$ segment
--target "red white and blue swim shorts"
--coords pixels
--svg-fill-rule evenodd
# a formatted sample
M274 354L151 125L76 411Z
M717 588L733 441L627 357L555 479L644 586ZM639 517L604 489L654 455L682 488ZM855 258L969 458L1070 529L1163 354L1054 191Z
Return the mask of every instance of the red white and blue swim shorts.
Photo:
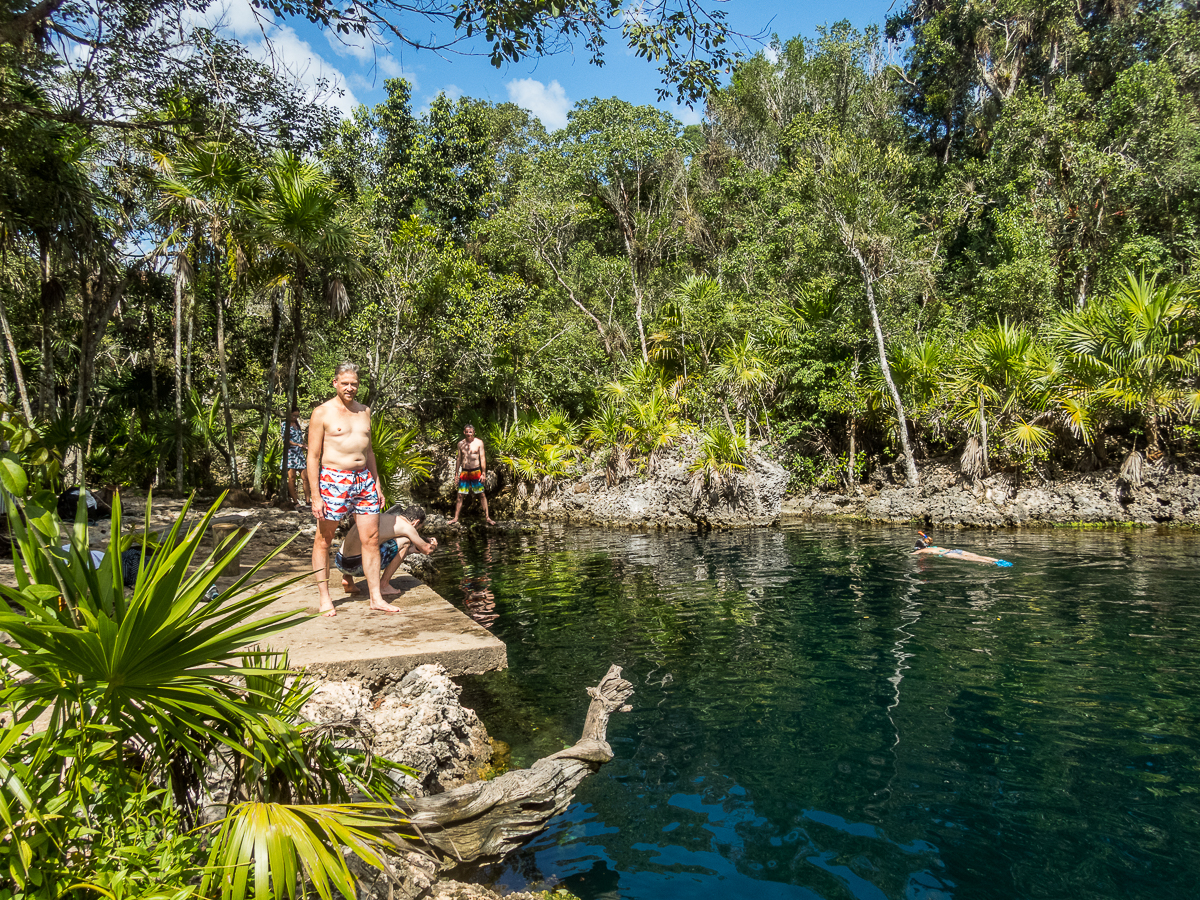
M375 479L368 469L344 470L321 466L319 476L319 493L325 504L324 520L339 521L351 512L368 515L380 513L382 506L382 500Z

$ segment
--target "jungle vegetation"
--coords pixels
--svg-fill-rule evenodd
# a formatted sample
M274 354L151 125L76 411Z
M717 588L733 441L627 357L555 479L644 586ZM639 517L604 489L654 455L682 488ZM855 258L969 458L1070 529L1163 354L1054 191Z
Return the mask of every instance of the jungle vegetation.
M854 483L879 466L916 483L918 459L951 456L972 476L1000 469L1061 472L1135 461L1159 466L1196 447L1200 321L1195 292L1200 172L1200 17L1190 3L911 3L865 33L842 23L738 57L728 52L721 18L690 3L667 5L622 37L640 54L662 59L674 89L704 105L704 123L685 128L669 113L607 97L580 101L556 133L516 105L440 96L420 114L403 79L386 82L386 101L341 121L215 31L186 27L189 6L83 0L12 7L0 23L0 238L0 388L10 412L40 435L32 446L61 463L60 483L107 482L183 492L238 486L266 492L279 482L281 414L294 403L304 410L328 396L332 365L347 358L364 366L362 396L380 416L389 472L420 468L420 448L450 442L467 419L478 423L517 484L532 489L596 462L614 479L651 471L664 450L685 440L696 449L698 478L722 480L754 445L784 461L801 483ZM451 10L384 1L363 5L262 3L263 15L304 13L342 33L381 28L406 41L415 15L441 15L448 43L482 27L497 60L554 49L565 40L602 54L601 4L464 4ZM686 60L688 39L716 55ZM114 21L104 42L89 30ZM80 42L97 50L81 65Z
M147 532L140 585L129 594L117 586L121 530L94 571L81 525L61 550L54 495L81 480L181 493L278 486L283 412L324 400L334 364L348 358L364 367L362 398L376 410L375 448L388 479L423 470L425 446L449 443L468 419L481 428L519 490L539 491L591 464L612 480L652 473L668 449L687 442L696 485L727 482L753 446L784 461L801 483L855 483L879 466L915 483L920 459L950 455L973 477L997 470L1081 471L1120 463L1129 476L1197 450L1200 214L1200 14L1191 2L911 2L865 33L841 24L734 58L720 17L691 0L661 0L622 20L620 3L260 1L262 15L302 15L340 34L436 35L439 47L481 34L497 62L570 45L599 57L615 21L627 47L662 64L669 93L704 104L704 123L686 128L665 111L604 97L580 101L556 133L516 106L443 96L416 113L408 83L388 81L385 102L342 120L198 19L191 0L23 0L0 8L0 471L16 558L16 586L2 587L2 703L13 716L0 739L0 896L273 896L354 891L338 845L371 861L396 825L384 770L344 736L314 731L298 715L305 691L284 679L284 661L243 651L287 623L251 619L271 592L248 581L209 597L224 558L201 553L202 528L159 551ZM197 780L215 753L234 771L237 802L217 829L198 832Z
M91 6L41 5L13 15L3 43L0 325L0 394L62 464L62 479L187 490L277 485L282 412L328 397L331 366L346 358L364 366L364 397L384 421L389 473L420 463L422 445L449 443L468 418L488 428L498 457L523 488L560 478L595 459L612 479L653 470L656 456L683 438L701 451L701 479L722 478L760 441L803 482L855 482L880 463L914 483L920 457L957 456L968 475L1004 469L1088 470L1144 452L1150 465L1195 447L1199 354L1194 262L1198 246L1200 20L1190 4L1058 5L912 3L865 33L843 23L736 58L724 83L701 71L687 88L704 103L704 124L686 128L662 110L599 97L577 103L564 130L551 133L516 105L442 96L416 115L407 82L389 80L384 101L341 122L214 32L196 28L179 54L181 4L146 20L134 5L109 7L127 17L86 72L63 47L97 21ZM514 26L511 53L544 50L576 26L547 12ZM334 29L356 25L322 5ZM645 49L670 36L630 35ZM121 40L139 48L120 66Z

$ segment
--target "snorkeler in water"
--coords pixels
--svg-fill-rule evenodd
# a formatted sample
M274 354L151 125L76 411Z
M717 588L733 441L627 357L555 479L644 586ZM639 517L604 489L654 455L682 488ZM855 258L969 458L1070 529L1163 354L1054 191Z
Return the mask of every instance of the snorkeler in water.
M981 555L959 549L949 549L939 547L933 544L933 539L923 532L918 532L918 538L913 552L917 554L938 556L948 558L992 564L1001 567L1011 567L1012 563L1004 560Z

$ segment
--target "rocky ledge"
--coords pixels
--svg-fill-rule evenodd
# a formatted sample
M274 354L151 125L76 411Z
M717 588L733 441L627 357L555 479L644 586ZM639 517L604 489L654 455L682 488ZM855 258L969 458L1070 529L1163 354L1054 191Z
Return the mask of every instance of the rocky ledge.
M688 470L698 451L692 444L684 444L661 456L651 476L626 475L610 486L603 467L597 465L582 477L534 486L498 482L495 470L489 471L487 489L493 515L505 518L559 521L607 527L692 530L770 525L777 521L789 474L782 466L757 453L751 455L743 470L732 473L720 484L705 480ZM414 498L444 506L454 503L456 487L453 478L453 465L438 460L431 481L413 487ZM431 517L431 527L442 525Z
M919 523L982 527L1040 526L1069 524L1200 525L1200 476L1179 468L1150 467L1139 486L1120 478L1115 468L1051 481L999 473L984 479L973 479L963 475L951 463L935 462L922 467L920 488L868 482L851 491L814 490L802 495L785 498L781 506L781 519L835 519L898 523Z
M417 773L416 778L402 776L402 788L415 797L441 792L478 779L491 761L493 750L487 731L475 713L459 704L460 690L440 664L425 664L394 680L385 678L381 683L368 684L356 679L321 681L302 710L303 717L315 724L358 728L370 738L375 755L406 765Z

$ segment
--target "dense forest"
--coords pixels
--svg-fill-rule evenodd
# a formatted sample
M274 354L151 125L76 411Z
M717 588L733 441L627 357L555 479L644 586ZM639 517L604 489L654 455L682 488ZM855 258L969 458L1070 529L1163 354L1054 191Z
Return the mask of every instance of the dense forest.
M117 504L106 552L93 551L81 512L68 539L55 510L58 491L82 481L187 493L230 487L280 494L282 416L325 399L336 363L358 362L382 475L388 482L429 471L430 446L448 447L467 420L477 425L512 483L544 485L596 464L613 480L649 474L665 451L682 446L695 476L724 479L756 451L783 461L799 485L853 484L885 469L895 481L920 482L919 460L951 458L970 477L998 471L1057 474L1117 466L1128 481L1200 449L1200 279L1200 8L1171 0L912 0L865 33L841 23L740 54L722 16L695 0L644 0L634 13L615 0L251 0L262 21L298 16L333 33L447 51L467 40L500 63L567 49L599 61L608 38L661 67L665 96L704 105L702 124L686 127L662 109L602 97L581 101L553 134L519 106L443 96L418 110L405 80L387 81L385 102L340 121L300 85L206 22L201 0L9 0L0 7L0 489L14 574L0 586L0 898L135 898L359 896L343 849L381 870L407 824L394 802L398 764L377 757L358 725L315 727L300 712L312 691L265 642L304 614L261 615L288 584L221 577L251 536L238 532L213 549L204 534L217 505L186 530L128 533ZM219 800L204 779L224 772Z
M239 485L267 492L279 483L281 415L323 400L337 361L359 362L385 475L422 470L424 447L448 444L468 419L477 423L514 480L558 479L593 459L616 477L644 472L667 446L693 440L699 467L730 470L755 446L783 461L799 484L852 483L881 463L915 484L921 458L954 456L969 475L1007 467L1059 473L1121 464L1161 464L1197 445L1200 358L1195 259L1200 249L1200 14L1192 3L913 3L864 33L842 23L717 61L730 67L722 81L676 58L678 93L705 105L703 124L685 128L667 112L606 97L579 102L556 133L518 106L442 96L418 114L405 80L386 82L387 101L342 121L213 30L185 27L189 6L118 5L100 41L95 6L62 6L38 19L13 17L3 37L0 311L4 358L0 383L18 453L62 464L58 478L187 490ZM493 50L497 60L535 51L553 37L530 26ZM642 55L655 56L664 36L639 34ZM344 10L324 24L348 28Z

